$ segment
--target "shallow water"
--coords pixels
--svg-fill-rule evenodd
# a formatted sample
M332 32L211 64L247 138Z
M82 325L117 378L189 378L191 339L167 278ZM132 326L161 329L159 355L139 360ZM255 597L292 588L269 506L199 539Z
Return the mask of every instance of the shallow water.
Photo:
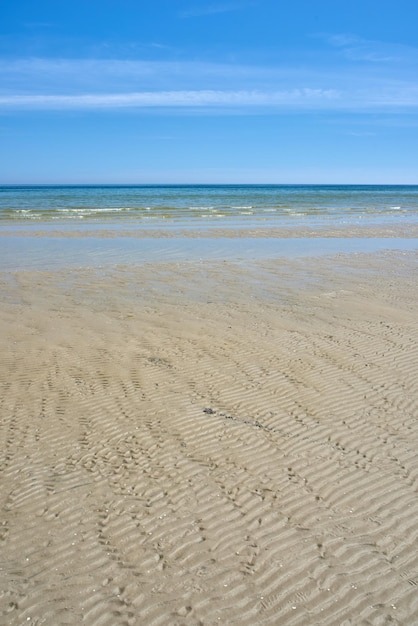
M417 238L412 238L418 227L418 186L292 185L150 185L135 186L0 186L0 267L7 270L21 268L106 267L114 265L215 260L260 259L388 250L415 250ZM250 229L263 230L263 237L247 237ZM305 238L315 230L315 238Z
M0 257L0 268L4 270L36 269L43 270L90 267L94 268L121 265L142 265L148 263L172 263L199 262L219 260L255 260L284 257L289 258L306 257L389 250L409 251L418 249L418 239L386 238L321 238L229 238L145 238L135 239L124 237L118 237L110 239L91 237L87 238L17 237L11 236L1 238Z

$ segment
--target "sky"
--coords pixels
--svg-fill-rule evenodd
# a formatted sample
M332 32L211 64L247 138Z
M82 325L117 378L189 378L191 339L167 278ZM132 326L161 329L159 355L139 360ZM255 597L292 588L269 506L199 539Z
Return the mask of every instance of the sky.
M410 0L202 0L0 0L0 184L295 183L418 184L418 1Z

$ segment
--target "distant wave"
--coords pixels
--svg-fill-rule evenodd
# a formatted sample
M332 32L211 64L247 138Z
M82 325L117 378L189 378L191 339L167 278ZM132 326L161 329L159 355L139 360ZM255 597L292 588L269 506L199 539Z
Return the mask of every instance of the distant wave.
M252 224L284 224L305 219L308 225L321 221L344 223L377 219L390 221L402 219L407 215L413 221L418 221L418 186L297 185L206 185L73 186L0 186L0 222L62 222L79 220L92 223L157 224L192 224L195 220L213 222Z

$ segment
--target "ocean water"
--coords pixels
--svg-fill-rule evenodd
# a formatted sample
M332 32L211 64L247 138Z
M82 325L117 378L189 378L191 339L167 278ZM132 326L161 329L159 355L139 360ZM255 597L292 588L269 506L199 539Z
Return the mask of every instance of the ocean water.
M165 262L244 260L390 250L408 251L418 249L418 240L399 233L408 233L408 226L418 224L418 186L286 185L140 185L136 186L0 186L0 270L100 267ZM396 237L369 236L370 228L364 230L361 237L344 236L344 228L350 236L350 228L378 227L390 225L398 228ZM298 235L299 228L320 229L338 228L339 237L323 237L319 231L316 237L304 238ZM292 233L292 237L266 236L270 228L286 229ZM263 237L247 236L245 230L259 228L265 232ZM153 236L152 229L160 234L170 230L169 237ZM219 228L219 236L209 236L209 229ZM233 229L241 230L239 237L234 237Z
M0 227L13 225L59 224L63 225L102 224L112 227L134 225L144 228L168 228L175 227L188 228L286 225L303 224L308 226L355 223L365 220L379 223L403 220L418 222L418 186L360 185L180 185L65 186L0 186Z

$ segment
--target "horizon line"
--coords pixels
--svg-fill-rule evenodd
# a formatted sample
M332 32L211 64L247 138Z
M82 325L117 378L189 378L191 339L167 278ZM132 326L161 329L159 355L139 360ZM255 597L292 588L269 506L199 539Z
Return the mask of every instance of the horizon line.
M128 183L124 182L105 183L95 182L67 182L33 183L29 182L11 183L0 182L0 187L50 187L54 186L59 187L64 186L69 187L73 186L90 187L100 186L101 187L137 187L146 186L150 187L171 186L239 186L243 187L262 186L359 186L418 186L418 182L412 183L408 183L396 182L392 183L384 182L380 183L372 182L368 183L362 182L292 182L255 182L251 183L233 182L169 182L132 182Z

